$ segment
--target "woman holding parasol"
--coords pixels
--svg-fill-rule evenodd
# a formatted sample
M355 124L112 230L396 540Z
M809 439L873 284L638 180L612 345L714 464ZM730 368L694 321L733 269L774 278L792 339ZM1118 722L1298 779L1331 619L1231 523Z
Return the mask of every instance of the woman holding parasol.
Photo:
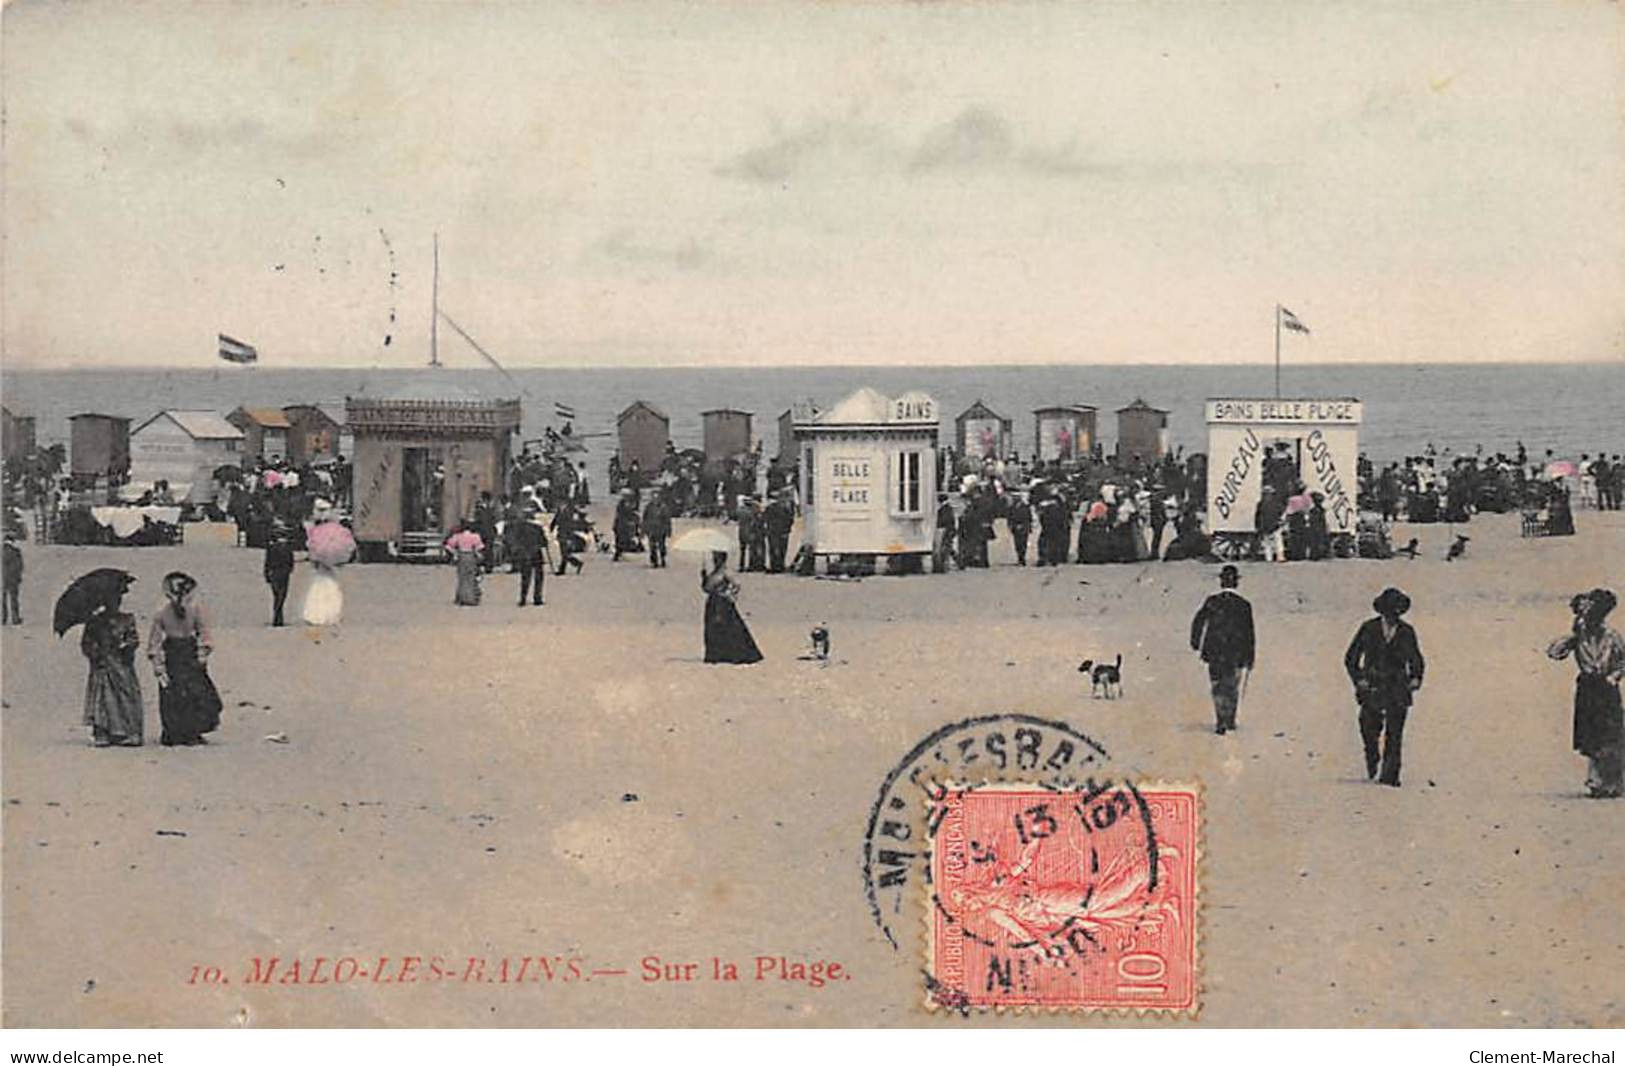
M307 552L315 572L307 589L301 613L307 625L322 626L338 625L343 608L343 593L336 574L337 568L351 560L356 548L354 537L337 519L331 504L323 498L314 503L311 523L307 528Z
M705 552L709 554L710 566L701 565L701 587L706 595L704 614L704 661L708 663L752 664L764 658L736 605L740 585L727 573L729 537L717 529L698 529L686 533L673 544L673 550Z
M125 591L136 579L124 571L106 568L82 576L65 591L56 604L54 627L58 637L74 625L84 625L80 648L90 664L84 704L84 724L91 727L94 746L142 746L144 731L144 705L133 659L140 640L134 616L120 609Z
M207 670L207 661L213 646L202 608L192 597L198 583L189 575L176 570L162 579L166 602L153 618L148 652L160 686L161 744L188 746L205 744L204 735L219 726L222 703Z

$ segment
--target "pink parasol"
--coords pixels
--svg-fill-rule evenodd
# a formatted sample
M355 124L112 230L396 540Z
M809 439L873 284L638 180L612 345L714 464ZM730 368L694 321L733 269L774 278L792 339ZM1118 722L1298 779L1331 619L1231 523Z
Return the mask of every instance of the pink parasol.
M1578 467L1572 462L1564 460L1555 460L1547 464L1545 468L1545 476L1550 479L1578 476Z
M1289 497L1284 509L1285 515L1291 515L1312 510L1313 502L1309 492L1300 494Z
M282 474L275 470L266 470L263 475L263 482L266 488L274 488L281 484L283 480Z
M481 552L485 549L483 540L476 531L464 529L451 535L445 542L445 547L454 552L464 551Z
M310 527L307 533L307 548L311 561L327 566L339 566L350 561L356 549L356 543L350 531L337 521L318 523Z

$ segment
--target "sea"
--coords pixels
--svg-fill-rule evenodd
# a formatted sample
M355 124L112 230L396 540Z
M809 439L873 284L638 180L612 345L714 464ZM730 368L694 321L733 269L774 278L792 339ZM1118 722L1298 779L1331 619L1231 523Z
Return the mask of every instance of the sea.
M524 407L523 436L534 439L561 423L555 404L574 410L574 429L602 459L613 453L616 415L635 400L644 400L668 414L673 442L680 448L701 446L701 411L731 407L755 413L754 430L769 457L777 451L777 417L795 402L811 400L826 408L859 387L869 386L888 396L921 389L938 400L945 444L952 440L954 417L978 400L1013 422L1017 450L1027 456L1034 450L1034 408L1079 402L1099 409L1098 435L1109 452L1117 436L1115 412L1138 398L1170 412L1171 442L1190 451L1205 451L1204 401L1211 397L1274 396L1273 367L1224 365L825 366L700 368L615 367L511 370L455 367L291 369L223 364L208 368L34 370L0 368L0 399L14 414L35 416L40 445L68 441L68 416L83 412L120 415L139 423L166 407L228 412L240 405L279 407L296 403L341 403L346 396L386 397L404 389L440 388L489 397L520 397ZM1433 447L1441 454L1514 452L1520 439L1533 457L1625 452L1625 362L1599 364L1329 365L1284 368L1281 395L1291 398L1359 398L1365 410L1359 446L1377 461L1399 459Z

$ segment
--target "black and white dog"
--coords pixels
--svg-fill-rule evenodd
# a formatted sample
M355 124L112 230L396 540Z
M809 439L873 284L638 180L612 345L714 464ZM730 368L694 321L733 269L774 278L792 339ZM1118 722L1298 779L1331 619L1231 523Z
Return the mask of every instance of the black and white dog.
M1088 674L1091 682L1091 698L1117 699L1121 697L1123 692L1121 669L1122 665L1122 656L1120 652L1113 663L1097 663L1093 660L1085 659L1078 668L1078 672Z

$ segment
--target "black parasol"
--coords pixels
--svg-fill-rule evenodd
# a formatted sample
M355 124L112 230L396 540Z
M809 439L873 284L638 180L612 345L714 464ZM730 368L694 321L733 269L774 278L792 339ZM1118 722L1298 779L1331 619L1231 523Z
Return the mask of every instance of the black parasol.
M53 630L59 637L75 625L83 624L99 609L116 601L136 579L133 575L116 568L98 568L76 579L57 600L53 615Z

